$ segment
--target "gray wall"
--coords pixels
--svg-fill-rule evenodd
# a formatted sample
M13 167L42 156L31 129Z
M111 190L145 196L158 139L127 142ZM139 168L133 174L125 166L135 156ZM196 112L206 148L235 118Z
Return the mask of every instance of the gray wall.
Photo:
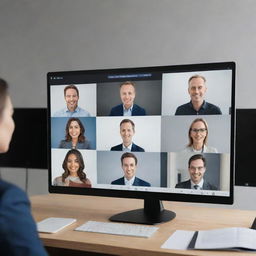
M78 0L74 1L64 0L1 0L0 5L0 29L1 33L0 48L0 75L8 80L11 85L11 94L15 107L46 107L46 75L47 71L146 66L207 62L232 61L237 62L237 108L256 108L255 98L256 90L254 83L255 68L256 22L256 2L252 0L192 0ZM235 207L252 208L256 209L256 205L250 204L250 199L255 202L256 192L255 188L236 188L237 197ZM243 197L247 197L248 205L243 202Z

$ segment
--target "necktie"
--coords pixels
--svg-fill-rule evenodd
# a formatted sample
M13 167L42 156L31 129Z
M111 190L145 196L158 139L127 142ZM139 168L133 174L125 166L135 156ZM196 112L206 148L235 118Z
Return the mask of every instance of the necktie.
M194 189L196 190L199 189L199 185L194 185Z

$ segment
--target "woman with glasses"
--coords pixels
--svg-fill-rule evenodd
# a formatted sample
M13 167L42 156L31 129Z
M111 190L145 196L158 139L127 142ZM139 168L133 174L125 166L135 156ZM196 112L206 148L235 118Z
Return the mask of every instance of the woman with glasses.
M217 149L213 147L207 146L208 132L208 126L206 121L202 118L197 118L191 123L188 134L189 139L189 143L185 149L184 152L204 153L217 153Z

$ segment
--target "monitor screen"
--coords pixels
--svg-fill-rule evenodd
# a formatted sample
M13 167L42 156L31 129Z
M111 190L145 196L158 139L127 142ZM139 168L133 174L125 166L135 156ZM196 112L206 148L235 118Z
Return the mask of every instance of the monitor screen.
M234 131L234 111L235 63L231 62L219 63L115 69L57 72L50 72L47 77L48 85L49 153L49 192L147 199L231 204L233 200L233 165Z

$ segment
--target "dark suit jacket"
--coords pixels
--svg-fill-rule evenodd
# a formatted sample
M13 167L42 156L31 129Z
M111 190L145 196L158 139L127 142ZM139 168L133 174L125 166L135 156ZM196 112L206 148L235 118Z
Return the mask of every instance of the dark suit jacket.
M146 151L142 148L133 143L132 142L132 146L131 151L134 152L144 152ZM122 151L122 144L121 144L111 147L111 151Z
M147 187L151 186L151 184L143 180L136 177L135 178L133 185L134 186L149 186ZM111 184L116 185L125 185L124 177L120 178L116 180L111 182Z
M181 182L177 184L176 184L175 188L178 188L191 189L191 184L190 180L186 180L188 181ZM206 181L204 180L203 186L203 190L217 190L217 186L216 188L214 185L212 185Z
M144 109L139 106L135 104L133 106L132 112L132 116L142 116L146 115L146 113L145 109ZM111 109L110 116L123 116L123 104L121 104L116 106Z
M37 229L34 221L31 215L30 210L30 203L28 199L26 194L22 190L15 186L9 183L0 180L0 255L5 255L36 256L46 256L47 254L43 247L38 235Z

